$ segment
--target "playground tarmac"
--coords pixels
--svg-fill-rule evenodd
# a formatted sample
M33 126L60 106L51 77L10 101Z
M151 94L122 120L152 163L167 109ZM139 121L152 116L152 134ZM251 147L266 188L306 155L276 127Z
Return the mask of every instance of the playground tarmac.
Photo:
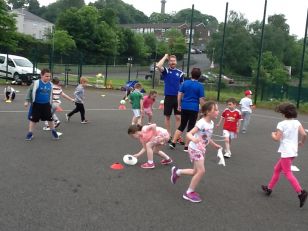
M0 107L1 141L0 153L0 230L7 231L75 231L164 230L171 231L175 230L244 231L268 230L275 231L306 231L308 227L308 204L301 208L296 194L283 175L270 197L264 196L259 185L268 183L273 171L273 167L279 156L277 152L278 144L271 140L270 134L276 127L277 122L283 119L281 115L269 110L256 109L252 116L248 132L239 136L232 144L232 158L226 160L226 168L217 164L216 151L209 147L206 157L206 174L197 190L203 199L201 203L195 204L182 199L182 195L189 183L190 177L180 177L175 186L170 183L170 166L159 165L159 159L155 157L156 169L141 169L139 165L147 159L144 155L135 166L126 166L121 170L111 170L110 165L116 162L122 162L123 154L139 152L140 148L138 141L127 136L127 129L130 123L132 114L129 104L127 110L118 110L118 105L124 94L119 91L86 88L86 117L91 123L81 124L79 115L75 113L70 122L65 122L65 113L73 109L74 105L64 99L62 105L64 112L59 113L62 122L58 130L63 133L59 141L52 140L50 132L42 130L43 124L38 124L34 133L34 138L31 142L25 141L28 123L26 116L27 111L23 104L27 86L18 86L17 100L9 105L1 100ZM299 156L294 163L301 171L295 173L303 187L308 189L308 143L299 151ZM183 152L183 146L177 145L175 150L164 149L173 159L178 168L186 168L191 166L187 153ZM162 111L157 109L154 113L154 119L159 126L163 126ZM298 115L304 127L308 127L308 116ZM64 88L65 93L72 95L74 87ZM214 133L221 136L221 128ZM222 139L215 135L214 139ZM220 111L225 107L221 104Z

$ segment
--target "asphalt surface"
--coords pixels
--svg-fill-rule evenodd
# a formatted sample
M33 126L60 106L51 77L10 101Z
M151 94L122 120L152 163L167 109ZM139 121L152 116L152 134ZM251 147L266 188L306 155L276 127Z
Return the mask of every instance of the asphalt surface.
M52 140L50 132L42 130L43 124L39 123L34 133L35 138L30 142L24 141L27 130L26 110L23 106L23 99L27 87L18 86L17 100L9 105L1 100L0 107L1 141L0 168L0 231L46 231L151 230L208 230L212 231L237 230L306 231L308 227L308 203L300 210L297 195L283 176L270 197L265 196L259 186L268 182L273 171L273 167L279 156L276 152L278 145L270 139L270 132L274 130L278 121L282 119L280 115L271 111L258 109L254 112L247 134L241 136L232 143L232 158L228 159L226 167L217 166L216 150L209 148L206 158L206 173L197 190L203 199L202 203L194 204L182 199L182 194L186 190L191 178L182 176L174 186L170 181L170 166L160 166L158 157L154 158L157 164L155 169L142 169L138 166L146 160L145 156L141 158L136 166L127 166L122 170L111 170L110 165L115 162L121 162L124 154L140 151L139 143L127 135L127 128L130 123L132 114L129 109L124 111L116 110L123 93L119 91L91 89L86 89L86 118L92 122L88 124L80 124L80 118L77 114L72 117L70 122L65 122L65 113L75 106L71 103L63 100L64 112L58 114L63 121L58 130L63 133L59 141ZM303 187L308 189L308 143L293 163L302 171L295 173ZM165 147L165 152L172 157L179 168L186 168L191 166L188 156L183 150L183 146L177 145L175 151ZM158 125L163 126L162 110L155 110L154 119ZM308 127L308 116L299 115L304 126ZM67 94L72 94L73 88L63 89ZM214 133L220 136L221 128Z

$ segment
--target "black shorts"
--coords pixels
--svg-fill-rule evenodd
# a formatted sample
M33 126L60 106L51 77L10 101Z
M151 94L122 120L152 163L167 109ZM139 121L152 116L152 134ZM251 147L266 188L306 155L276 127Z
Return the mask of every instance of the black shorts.
M32 107L32 111L29 119L33 122L39 122L39 120L46 121L50 121L54 120L52 118L51 107L50 103L43 104L33 103Z
M180 111L177 110L178 107L177 96L165 96L164 103L164 115L167 116L171 116L172 112L173 111L174 111L174 115L179 115L181 114Z

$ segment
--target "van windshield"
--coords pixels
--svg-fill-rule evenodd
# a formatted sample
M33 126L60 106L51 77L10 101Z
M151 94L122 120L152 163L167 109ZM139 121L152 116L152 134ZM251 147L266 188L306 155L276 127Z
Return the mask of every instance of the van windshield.
M33 65L29 60L25 59L14 59L15 62L17 66L26 67L33 67Z

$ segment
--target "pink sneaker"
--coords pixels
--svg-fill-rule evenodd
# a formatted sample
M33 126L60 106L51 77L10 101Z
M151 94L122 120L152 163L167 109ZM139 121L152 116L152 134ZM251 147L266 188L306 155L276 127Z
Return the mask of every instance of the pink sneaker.
M168 160L164 159L160 161L162 162L159 162L163 165L167 165L173 162L171 158L167 159Z
M147 169L151 169L155 168L155 164L153 163L151 164L147 162L143 164L142 163L141 168Z
M175 184L177 180L179 177L176 173L176 171L179 169L175 166L173 166L171 170L171 180L172 184Z
M183 195L183 197L184 199L192 202L195 203L201 202L202 200L199 195L198 193L194 192L188 193L187 195L186 191Z

